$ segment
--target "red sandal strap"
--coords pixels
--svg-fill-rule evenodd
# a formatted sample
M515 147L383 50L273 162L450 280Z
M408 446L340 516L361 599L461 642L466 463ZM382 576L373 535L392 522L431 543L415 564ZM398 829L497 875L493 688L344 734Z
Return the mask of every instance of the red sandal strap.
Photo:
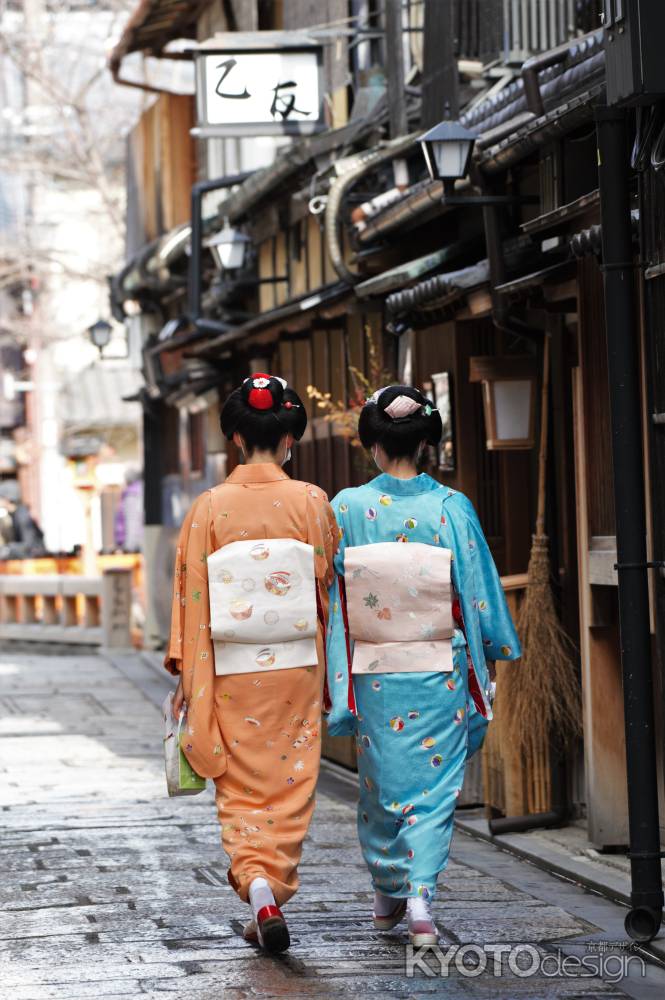
M256 919L259 924L264 922L267 919L273 917L278 917L284 919L282 912L276 905L271 904L263 907L258 911Z

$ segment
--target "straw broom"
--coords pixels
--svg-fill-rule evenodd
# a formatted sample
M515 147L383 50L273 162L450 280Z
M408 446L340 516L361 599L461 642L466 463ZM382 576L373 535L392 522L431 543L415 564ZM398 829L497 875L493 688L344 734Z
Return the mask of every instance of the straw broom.
M517 628L522 643L522 657L516 670L511 672L509 717L512 721L513 736L519 750L523 752L549 738L555 746L562 748L581 733L581 701L575 658L575 648L559 621L552 592L548 537L545 533L545 513L548 425L548 400L550 357L550 337L546 334L543 357L537 515L535 534L532 538L526 593L519 610Z

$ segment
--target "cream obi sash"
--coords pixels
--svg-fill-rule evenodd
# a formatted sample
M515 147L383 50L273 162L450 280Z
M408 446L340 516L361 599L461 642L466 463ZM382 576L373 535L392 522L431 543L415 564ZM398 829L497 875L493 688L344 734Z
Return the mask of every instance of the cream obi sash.
M344 564L349 630L354 643L352 673L374 673L448 671L453 670L452 643L453 628L451 576L451 550L421 543L389 542L350 547L345 550Z
M317 664L317 598L313 546L289 538L232 542L211 554L207 559L212 637L215 657L215 674L221 675L284 669Z

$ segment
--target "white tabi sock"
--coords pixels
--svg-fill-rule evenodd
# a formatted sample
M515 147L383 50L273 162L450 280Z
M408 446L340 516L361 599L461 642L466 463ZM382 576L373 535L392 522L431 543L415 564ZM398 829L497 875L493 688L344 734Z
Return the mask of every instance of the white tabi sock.
M430 921L432 920L429 902L421 897L409 897L407 904L407 918L411 921Z
M374 913L376 917L386 917L391 915L401 901L399 898L387 896L375 889L374 900Z
M276 905L273 893L266 879L262 877L257 877L252 880L249 889L249 897L255 919L260 910L265 906Z

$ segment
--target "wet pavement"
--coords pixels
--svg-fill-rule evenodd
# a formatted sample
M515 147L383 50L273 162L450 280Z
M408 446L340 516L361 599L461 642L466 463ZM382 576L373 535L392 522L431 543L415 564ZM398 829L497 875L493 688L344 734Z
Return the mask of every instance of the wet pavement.
M170 996L190 1000L297 997L445 997L450 999L665 997L665 972L624 948L623 908L465 834L455 836L450 866L441 879L434 912L443 937L439 951L418 952L408 949L404 925L384 935L371 928L368 878L356 842L353 782L331 769L323 772L314 822L304 852L299 893L285 909L293 942L288 955L270 959L243 942L239 932L249 912L229 888L211 792L185 799L167 799L164 785L159 704L170 684L139 656L43 655L0 652L0 791L2 864L0 932L3 996L15 1000L65 1000Z

